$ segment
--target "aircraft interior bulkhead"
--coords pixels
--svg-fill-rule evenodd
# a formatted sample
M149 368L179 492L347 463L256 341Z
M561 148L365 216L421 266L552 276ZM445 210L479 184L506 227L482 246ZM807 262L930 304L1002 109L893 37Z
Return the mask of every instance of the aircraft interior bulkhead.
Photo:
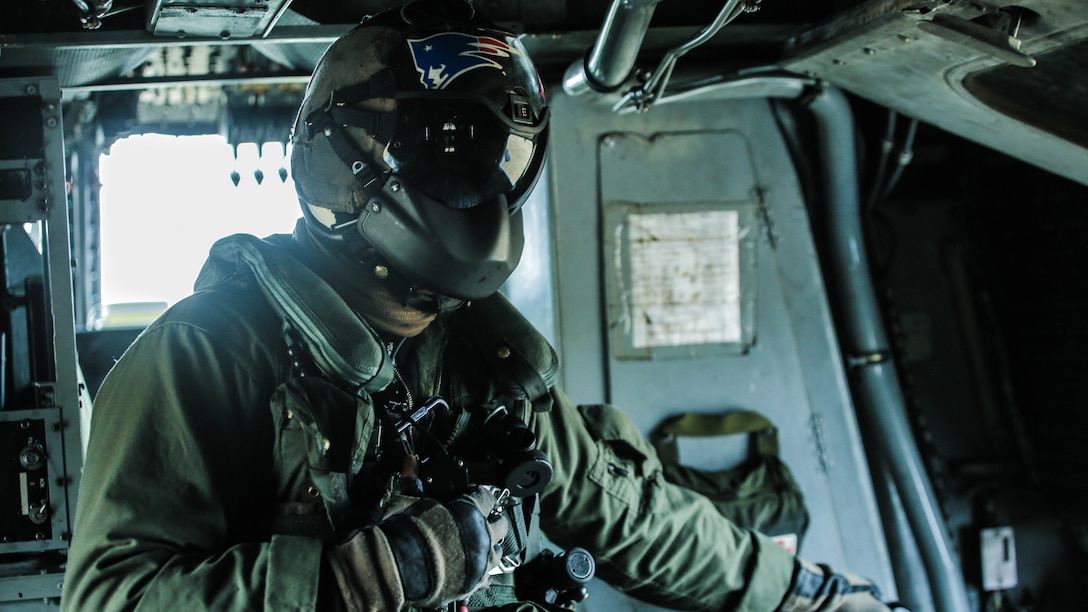
M798 554L866 577L911 612L1069 612L1088 609L1088 36L1088 1L1071 0L473 0L476 12L517 33L540 73L552 117L544 172L525 206L525 254L502 291L556 348L562 389L577 403L616 405L650 439L696 469L723 470L746 465L759 435L776 434L777 453L803 495L807 526L771 536ZM111 367L142 330L193 286L198 269L174 266L184 250L205 257L214 239L233 233L291 233L299 212L289 163L291 128L311 74L325 49L364 18L400 3L389 0L19 0L0 7L0 508L0 611L59 608L96 394ZM748 413L767 419L756 434L661 429L676 416ZM656 610L595 578L579 611ZM218 153L172 156L200 139L213 140ZM234 225L221 224L247 197L254 202ZM282 222L265 213L275 197L285 202ZM218 196L192 195L202 182L215 183ZM180 287L178 295L153 292L160 282ZM119 213L122 192L133 202Z

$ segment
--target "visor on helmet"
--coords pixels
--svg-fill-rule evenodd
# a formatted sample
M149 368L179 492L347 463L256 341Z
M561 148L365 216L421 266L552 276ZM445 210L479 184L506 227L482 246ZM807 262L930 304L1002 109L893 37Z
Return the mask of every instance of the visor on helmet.
M397 176L434 200L450 208L463 209L477 206L500 195L505 196L509 212L515 212L520 207L536 180L543 157L538 149L546 146L544 135L515 127L481 101L457 97L403 97L397 99L397 111L400 119L385 152L385 161Z

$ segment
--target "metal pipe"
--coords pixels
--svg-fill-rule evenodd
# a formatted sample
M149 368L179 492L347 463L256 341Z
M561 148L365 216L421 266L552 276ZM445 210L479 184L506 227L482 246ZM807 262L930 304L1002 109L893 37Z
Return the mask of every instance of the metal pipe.
M695 37L680 46L669 51L641 89L641 100L637 101L637 106L642 107L663 95L674 68L677 60L689 51L705 43L725 25L737 17L741 11L738 6L742 0L726 0L725 4L713 22L707 26Z
M824 88L810 103L818 134L819 159L824 165L823 189L830 216L828 227L831 257L842 323L842 343L849 362L853 364L851 375L860 424L870 452L882 454L903 506L928 576L936 608L944 612L969 612L969 605L958 559L906 416L905 402L894 365L888 358L888 343L870 275L863 238L852 115L845 95L835 88Z
M818 83L815 79L788 75L778 72L753 70L742 74L732 75L728 77L717 76L686 84L657 99L655 103L660 105L692 100L723 99L779 99L790 100L799 99ZM623 114L637 111L635 107L628 105L616 108L617 113Z
M271 32L290 6L293 0L285 0L281 5L267 25L262 33L261 38L268 38Z
M585 58L572 64L567 70L563 80L563 88L569 95L578 96L594 91L602 93L610 93L616 91L630 75L634 68L638 53L657 4L663 0L613 0L598 37Z
M93 0L89 2L86 0L73 0L80 14L80 21L85 29L98 29L101 25L101 21L112 8L113 0Z

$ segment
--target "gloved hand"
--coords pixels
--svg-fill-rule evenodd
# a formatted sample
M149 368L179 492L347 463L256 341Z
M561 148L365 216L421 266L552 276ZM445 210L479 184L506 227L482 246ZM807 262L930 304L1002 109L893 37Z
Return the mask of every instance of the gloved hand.
M402 511L377 524L357 531L344 543L326 548L325 559L332 570L348 610L398 610L408 604L421 608L433 608L466 597L484 583L489 570L496 566L501 555L501 543L508 531L508 522L504 515L489 516L496 505L495 493L487 488L479 488L444 505L432 499L420 498Z
M891 609L881 601L879 589L869 580L853 574L838 573L828 566L797 559L790 588L777 612L887 612Z

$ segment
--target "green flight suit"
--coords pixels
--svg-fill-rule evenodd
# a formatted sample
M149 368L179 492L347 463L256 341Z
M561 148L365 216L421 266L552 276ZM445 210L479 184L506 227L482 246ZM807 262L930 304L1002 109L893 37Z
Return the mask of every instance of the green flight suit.
M338 485L321 471L333 464L359 467L375 420L367 392L348 392L313 376L299 378L284 341L283 321L249 275L239 274L179 302L142 333L109 374L96 398L62 600L64 610L313 610L333 582L322 562L323 538L276 527L293 518L318 515ZM653 449L624 415L608 405L576 406L555 387L550 412L526 411L528 423L554 467L554 476L540 496L541 529L557 546L582 546L596 555L599 577L642 600L677 609L772 611L789 587L794 557L765 537L733 526L705 498L665 482ZM486 401L501 390L458 330L459 313L441 316L397 358L398 372L420 397L440 391L453 404Z

